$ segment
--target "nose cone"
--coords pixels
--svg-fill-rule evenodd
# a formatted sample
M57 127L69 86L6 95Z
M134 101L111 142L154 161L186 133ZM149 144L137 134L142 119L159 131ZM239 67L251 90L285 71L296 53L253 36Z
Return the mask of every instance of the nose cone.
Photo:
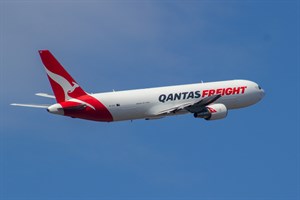
M260 89L260 94L259 92L260 98L261 99L265 96L265 92L264 89Z
M48 112L53 114L64 115L64 111L62 107L59 103L55 104L54 104L48 107L47 110Z

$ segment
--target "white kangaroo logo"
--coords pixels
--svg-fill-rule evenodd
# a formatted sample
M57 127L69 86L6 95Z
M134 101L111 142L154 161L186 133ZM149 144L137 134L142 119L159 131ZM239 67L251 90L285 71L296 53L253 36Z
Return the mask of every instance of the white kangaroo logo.
M61 86L64 92L65 97L65 101L71 99L71 101L82 103L83 103L91 108L95 110L95 108L91 105L85 102L78 99L75 99L69 96L69 94L73 92L75 89L79 87L79 86L76 82L72 82L73 86L63 77L54 73L50 71L45 67L45 69L47 73L50 77L53 80Z
M78 86L79 88L79 85L77 83L73 82L74 85L73 86L63 77L53 73L46 68L45 68L47 73L51 78L52 79L60 85L63 89L65 96L65 100L68 100L72 98L68 94L72 93Z

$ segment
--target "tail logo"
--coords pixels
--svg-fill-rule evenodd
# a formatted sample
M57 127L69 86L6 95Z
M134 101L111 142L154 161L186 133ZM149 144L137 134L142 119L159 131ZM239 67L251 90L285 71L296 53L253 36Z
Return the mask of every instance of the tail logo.
M39 53L45 68L45 70L57 102L57 103L61 105L64 110L64 115L73 117L93 120L98 121L113 121L112 116L105 106L96 98L92 95L90 95L84 91L81 87L64 68L56 59L49 50L39 50ZM77 107L80 110L76 110ZM85 106L79 105L84 104Z
M49 77L54 81L60 85L64 92L65 97L64 101L69 100L73 101L74 102L83 103L94 110L95 110L95 107L86 102L83 101L72 97L72 93L74 92L76 88L80 87L77 83L73 81L71 85L65 78L50 71L45 67L45 69Z
M65 97L65 101L71 99L72 94L76 88L80 87L79 86L76 82L72 82L73 85L72 85L63 77L59 75L53 73L46 68L45 69L49 77L54 81L60 85L64 92Z

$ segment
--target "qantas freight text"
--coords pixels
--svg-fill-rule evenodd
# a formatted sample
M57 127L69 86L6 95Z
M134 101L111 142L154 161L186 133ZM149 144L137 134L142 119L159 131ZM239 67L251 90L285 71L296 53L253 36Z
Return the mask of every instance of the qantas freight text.
M222 96L227 95L244 94L247 87L248 86L242 86L238 87L235 87L221 88L205 90L203 90L202 94L202 98L203 97L219 94Z
M207 120L213 120L225 118L227 116L228 110L246 107L255 104L262 99L264 95L264 91L257 83L246 80L234 80L205 83L198 83L186 85L173 86L123 91L117 92L117 91L102 93L91 94L84 91L81 87L56 59L49 50L40 50L39 53L51 86L53 91L54 95L39 93L37 95L42 97L55 98L57 103L51 105L23 104L12 104L10 105L40 108L46 108L49 113L89 120L106 122L141 119L159 119L164 117L190 113L196 118L203 118Z
M201 92L199 91L183 92L179 93L161 94L159 97L159 101L163 103L170 101L181 100L199 98L202 96L202 97L206 97L214 95L220 95L222 96L227 95L244 94L247 87L248 86L243 86L239 87L233 87L213 89L203 90L201 96Z

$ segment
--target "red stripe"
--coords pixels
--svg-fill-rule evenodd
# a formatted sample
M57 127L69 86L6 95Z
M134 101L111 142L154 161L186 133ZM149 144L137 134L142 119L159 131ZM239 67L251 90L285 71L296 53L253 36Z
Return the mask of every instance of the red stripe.
M67 116L84 119L98 121L110 122L113 121L113 118L110 112L109 111L100 101L93 97L89 95L85 95L75 99L77 99L80 100L88 104L92 105L95 109L95 110L92 108L88 106L85 109L81 110L65 110L64 112L66 116ZM73 106L74 104L74 102L66 101L66 102L59 103L63 106L61 107L66 107Z

